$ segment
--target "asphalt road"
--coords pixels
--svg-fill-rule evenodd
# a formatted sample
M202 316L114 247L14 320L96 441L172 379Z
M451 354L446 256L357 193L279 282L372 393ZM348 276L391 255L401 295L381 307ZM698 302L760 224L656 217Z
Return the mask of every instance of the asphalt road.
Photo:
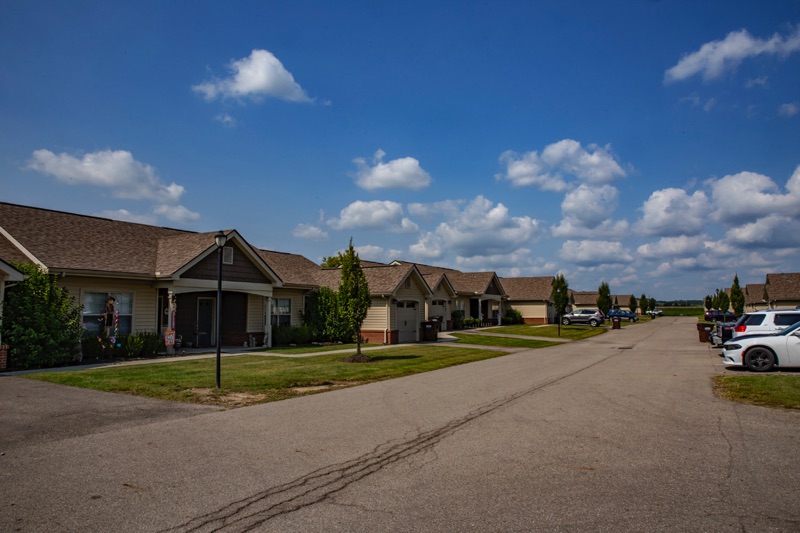
M0 377L0 531L301 531L305 532L448 531L800 531L800 413L728 403L713 396L710 378L724 371L715 352L699 342L693 318L660 318L651 323L627 326L584 341L535 350L405 378L242 409L219 411L28 382L20 378ZM67 395L72 416L56 420L48 414L63 412Z

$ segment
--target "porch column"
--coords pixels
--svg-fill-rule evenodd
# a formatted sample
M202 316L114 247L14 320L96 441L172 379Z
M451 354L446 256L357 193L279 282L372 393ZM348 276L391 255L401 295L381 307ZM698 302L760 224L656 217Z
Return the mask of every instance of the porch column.
M503 306L503 302L501 298L498 304L498 320L497 324L498 326L502 325Z
M168 289L167 294L167 308L168 314L167 329L174 331L175 327L175 318L177 309L176 300L176 296L173 292L172 289ZM172 346L166 346L166 353L169 355L173 355L175 352L174 345Z
M266 297L265 302L265 325L264 323L265 339L264 346L270 349L273 345L272 330L271 320L272 310L272 297Z

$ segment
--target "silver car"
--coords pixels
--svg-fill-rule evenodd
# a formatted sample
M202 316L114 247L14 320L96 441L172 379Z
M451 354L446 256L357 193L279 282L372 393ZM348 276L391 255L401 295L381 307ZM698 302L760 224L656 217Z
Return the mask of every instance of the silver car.
M578 309L566 314L562 318L562 324L566 325L577 324L588 324L595 327L603 323L605 319L604 315L599 310L593 309Z

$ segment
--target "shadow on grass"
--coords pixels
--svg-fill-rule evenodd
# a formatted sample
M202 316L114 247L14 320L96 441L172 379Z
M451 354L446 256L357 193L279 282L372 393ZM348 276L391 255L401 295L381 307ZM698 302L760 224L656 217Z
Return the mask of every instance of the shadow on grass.
M399 355L395 356L389 355L383 355L379 356L374 356L370 358L370 362L389 360L407 360L418 359L424 356L416 355Z

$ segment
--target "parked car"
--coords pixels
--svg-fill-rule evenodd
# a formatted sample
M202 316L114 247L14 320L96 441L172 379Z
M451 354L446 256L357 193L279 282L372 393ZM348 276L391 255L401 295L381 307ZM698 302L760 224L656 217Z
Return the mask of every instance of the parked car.
M566 325L577 324L588 324L594 327L598 326L605 321L605 317L599 310L593 309L578 309L566 314L562 318L562 324Z
M744 335L755 334L766 334L778 332L800 321L800 309L769 309L771 310L756 311L743 314L736 322L733 333L734 338Z
M635 322L640 318L636 314L627 310L623 310L611 309L608 314L609 318L619 317L622 320L627 320L630 322Z
M727 322L717 321L710 335L710 342L715 346L720 346L733 337L733 332L736 322L730 321Z
M652 317L658 316L659 317L663 316L663 310L659 309L655 309L653 310L647 310L646 314Z
M727 366L743 366L754 372L765 372L771 370L775 367L800 367L800 321L778 333L770 334L743 335L732 339L724 344L722 350L723 364Z
M706 321L715 322L719 321L723 322L736 321L737 317L734 312L727 311L723 311L713 309L707 310L704 314L704 318Z

